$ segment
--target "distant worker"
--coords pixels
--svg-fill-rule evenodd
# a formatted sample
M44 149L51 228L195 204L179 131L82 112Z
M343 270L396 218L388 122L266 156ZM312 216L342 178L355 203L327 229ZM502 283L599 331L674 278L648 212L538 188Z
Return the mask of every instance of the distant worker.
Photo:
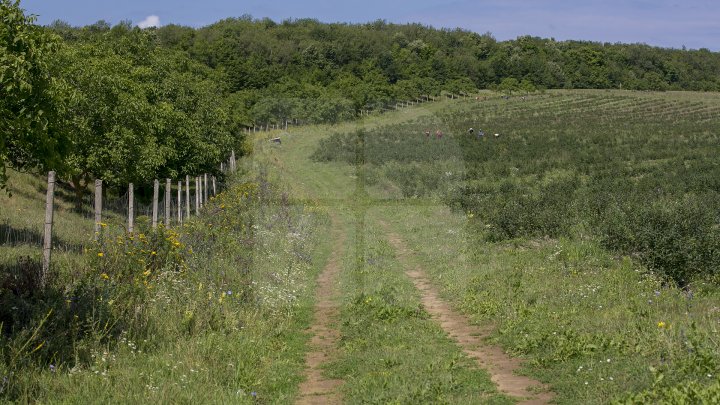
M432 132L428 129L427 128L424 132L425 136L429 138L431 133Z
M485 134L483 130L481 129L479 129L477 133L477 139L481 139L483 138Z
M438 129L436 132L436 137L437 139L441 139L443 135L443 132L442 131Z
M494 136L495 137L497 138L501 135L499 133L495 133Z
M470 129L469 127L468 133L472 135L474 133L474 129L471 127Z

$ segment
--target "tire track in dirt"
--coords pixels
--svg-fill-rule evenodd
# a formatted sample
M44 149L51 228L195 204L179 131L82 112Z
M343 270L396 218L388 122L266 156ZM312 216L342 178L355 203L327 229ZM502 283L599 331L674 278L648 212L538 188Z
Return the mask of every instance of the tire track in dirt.
M547 404L555 396L543 384L532 378L515 374L521 363L519 359L511 358L499 347L486 344L483 340L490 334L491 330L472 325L466 317L456 311L440 297L439 292L433 285L428 277L419 266L413 264L412 253L398 235L390 232L388 238L392 246L398 253L398 257L405 270L406 274L421 293L421 301L424 307L446 332L453 339L460 345L465 353L491 374L491 378L500 391L518 399L520 404ZM387 230L389 225L381 222L382 226Z
M314 310L314 318L310 330L313 334L310 344L311 350L306 353L305 360L306 365L305 374L305 381L299 386L299 396L295 403L299 405L326 404L341 404L342 400L338 389L343 381L322 377L322 365L326 363L335 352L340 333L333 325L339 315L339 309L335 299L338 294L337 282L341 267L341 261L344 245L344 233L336 228L337 221L333 215L332 222L334 230L331 236L334 241L333 249L327 264L317 280L316 299Z

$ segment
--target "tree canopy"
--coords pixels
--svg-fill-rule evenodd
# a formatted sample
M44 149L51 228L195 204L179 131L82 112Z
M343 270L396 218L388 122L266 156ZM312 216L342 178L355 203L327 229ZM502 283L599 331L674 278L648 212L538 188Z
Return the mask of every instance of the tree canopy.
M459 29L436 29L418 24L391 24L381 20L363 24L323 23L309 18L278 22L246 16L226 19L199 29L174 25L142 30L125 21L113 26L103 20L84 27L73 27L59 20L47 27L35 26L33 17L24 14L17 1L0 0L0 160L0 188L4 183L5 167L56 169L81 192L93 177L115 184L163 176L173 177L214 170L232 147L239 149L245 127L282 123L288 119L312 123L333 123L354 117L359 110L377 108L396 101L445 92L468 93L484 88L513 93L548 88L616 88L646 90L720 91L720 54L705 50L683 50L658 48L640 44L615 44L581 41L559 41L527 36L508 41L498 41L489 33L479 34Z

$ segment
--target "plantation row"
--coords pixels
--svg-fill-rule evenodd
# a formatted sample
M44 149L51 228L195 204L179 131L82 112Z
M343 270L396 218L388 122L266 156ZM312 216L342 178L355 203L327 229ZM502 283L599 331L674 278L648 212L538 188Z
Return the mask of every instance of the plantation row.
M488 240L591 235L609 249L635 257L652 270L683 286L701 278L709 278L716 282L720 265L720 232L718 217L720 210L720 166L717 161L720 124L720 100L699 96L692 99L672 99L670 95L651 95L623 92L586 94L578 93L474 101L461 111L442 113L418 122L384 127L368 133L337 135L322 143L313 156L318 161L336 160L369 164L364 173L370 185L389 179L406 197L426 195L434 190L451 206L470 213L479 232ZM442 140L423 136L424 128L441 129L446 133ZM470 127L486 130L487 136L480 138L467 132Z

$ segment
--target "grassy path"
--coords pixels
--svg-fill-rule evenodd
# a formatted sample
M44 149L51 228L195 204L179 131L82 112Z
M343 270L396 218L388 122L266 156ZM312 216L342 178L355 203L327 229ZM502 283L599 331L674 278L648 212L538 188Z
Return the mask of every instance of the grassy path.
M338 342L339 332L334 325L337 320L339 313L337 301L338 290L337 281L341 266L341 259L344 248L345 234L337 226L338 220L333 215L333 226L334 230L331 236L334 240L333 250L327 264L317 280L316 299L313 324L309 330L314 334L311 341L312 349L306 353L305 361L306 365L305 380L300 386L299 400L295 404L336 404L341 403L341 398L337 388L342 384L340 380L323 377L322 368L333 353Z
M412 281L415 286L422 294L422 304L448 335L453 338L462 349L466 355L476 360L480 366L489 371L493 382L498 386L499 390L513 397L520 399L522 404L547 404L554 396L538 381L528 377L516 374L520 364L518 360L510 357L499 347L484 343L483 339L488 337L490 333L490 328L483 329L470 323L467 318L452 308L445 300L441 298L439 292L422 269L414 260L411 251L397 233L389 230L388 237L393 247L397 250L400 260L406 269L405 273ZM384 229L389 229L389 225L382 223Z
M290 186L294 198L300 201L310 201L328 211L333 218L333 230L328 236L335 246L330 259L318 281L311 346L306 356L306 381L301 384L297 403L480 403L507 404L522 401L526 403L546 403L551 396L543 391L540 382L513 374L517 364L498 348L481 344L483 334L441 299L437 291L422 274L411 270L413 259L402 241L406 229L384 221L375 214L386 205L423 204L423 201L393 201L364 186L361 166L313 162L310 157L319 140L334 132L345 132L396 120L400 122L410 118L399 114L333 128L298 128L284 135L281 148L271 144L265 139L257 139L255 148L259 166L267 167L271 174ZM408 113L415 117L431 113L431 109L419 108Z

